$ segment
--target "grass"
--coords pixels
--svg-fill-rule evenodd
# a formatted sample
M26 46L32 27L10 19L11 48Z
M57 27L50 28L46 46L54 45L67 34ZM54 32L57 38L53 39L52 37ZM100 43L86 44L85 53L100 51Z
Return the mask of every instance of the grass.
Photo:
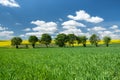
M103 46L101 47L90 47L82 48L84 47L65 48L45 48L27 49L19 49L7 48L9 49L4 48L0 48L0 80L120 80L120 46L116 45L111 45L111 47L107 47L109 48Z

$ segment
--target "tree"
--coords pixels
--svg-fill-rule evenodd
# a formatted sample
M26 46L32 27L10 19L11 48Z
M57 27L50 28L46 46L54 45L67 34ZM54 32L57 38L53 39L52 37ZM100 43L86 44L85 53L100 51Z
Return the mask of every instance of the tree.
M107 36L106 35L103 39L105 45L106 43L107 48L108 47L111 40L111 37Z
M76 41L76 36L73 34L68 34L68 43L74 47L75 39Z
M78 44L82 43L84 48L85 46L86 48L86 45L87 37L85 36L77 36L77 40Z
M51 42L52 39L50 35L48 34L42 34L41 40L40 41L41 43L46 45L47 48L48 46Z
M90 38L90 42L91 44L96 46L97 47L98 47L98 43L100 40L99 36L98 36L95 34L93 34Z
M88 38L85 36L81 36L81 43L82 43L85 48L86 46L86 42Z
M32 45L33 48L35 48L35 45L38 40L38 38L37 37L33 35L34 36L30 36L28 40Z
M65 43L67 42L67 35L62 33L63 34L58 34L56 38L55 39L56 46L57 45L60 47L65 47Z
M81 36L76 36L76 38L78 45L82 42Z
M11 40L11 45L17 46L15 47L18 48L18 44L19 46L22 42L22 39L19 37L13 37Z

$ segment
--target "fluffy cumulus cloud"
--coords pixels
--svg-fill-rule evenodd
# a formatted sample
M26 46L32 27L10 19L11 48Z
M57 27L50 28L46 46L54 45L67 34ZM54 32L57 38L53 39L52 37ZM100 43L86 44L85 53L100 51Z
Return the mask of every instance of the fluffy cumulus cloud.
M1 40L6 39L11 39L13 37L14 33L13 31L9 31L8 28L4 27L0 27L0 38Z
M29 36L34 35L38 37L39 37L44 33L40 32L29 32L28 34L27 32L25 36Z
M73 20L70 20L62 23L63 28L67 29L70 28L82 27L86 27L87 26L83 24Z
M33 31L39 31L47 33L49 33L53 34L53 31L54 33L57 29L57 24L54 22L48 22L42 21L36 20L38 21L32 21L31 23L36 25L38 27L33 28Z
M39 37L44 33L47 33L52 35L53 34L57 31L57 24L54 22L47 22L43 21L37 20L36 21L32 21L31 24L33 24L37 26L31 29L34 31L26 33L26 35L29 35L27 36L31 35L35 35Z
M0 4L7 7L20 7L20 5L14 0L0 0Z
M13 37L14 33L14 31L11 31L7 28L9 27L3 27L0 23L0 39L2 40L11 39Z
M104 36L109 36L113 39L120 39L120 34L119 36L120 32L120 29L119 31L118 27L115 27L113 26L109 28L105 28L100 26L96 26L92 28L87 28L88 34L91 35L95 33L96 34L97 34L102 40ZM111 29L112 27L112 31Z
M118 29L118 25L112 25L114 26L110 27L110 29Z
M60 32L60 33L69 34L73 34L78 35L82 34L82 33L81 29L73 28L75 29L67 29Z
M91 31L89 30L96 31L102 31L107 29L100 26L96 26L88 30Z
M86 21L93 23L99 23L103 21L104 19L97 16L96 17L92 17L87 19Z
M113 39L119 39L120 35L119 34L115 34L115 32L113 31L108 30L104 31L99 31L98 34L102 39L104 36L109 36Z
M102 37L107 36L109 36L114 33L110 31L98 31L98 34Z
M90 18L90 15L83 10L78 11L76 12L76 16L70 15L68 15L68 18L75 20L86 20Z
M0 36L7 37L8 37L14 33L13 31L0 31Z
M78 11L76 12L76 16L70 15L68 15L68 18L75 20L82 20L93 23L99 23L103 21L104 21L104 19L100 17L97 16L93 17L95 16L89 16L91 15L87 13L83 10Z
M115 29L117 30L112 30L108 28L105 28L100 26L96 26L92 28L87 28L87 30L89 34L90 35L94 34L94 33L98 35L101 39L105 36L109 36L113 39L119 39L120 36L118 34L120 30ZM117 33L117 34L116 35L116 33Z
M7 30L9 28L3 27L0 26L0 31L5 30Z
M80 29L81 27L85 28L87 26L83 24L74 20L68 20L70 21L66 21L62 23L63 28L62 26L63 29L64 30L59 33L69 34L73 34L78 35L82 34L82 30Z
M118 33L120 32L120 29L117 29L113 32Z

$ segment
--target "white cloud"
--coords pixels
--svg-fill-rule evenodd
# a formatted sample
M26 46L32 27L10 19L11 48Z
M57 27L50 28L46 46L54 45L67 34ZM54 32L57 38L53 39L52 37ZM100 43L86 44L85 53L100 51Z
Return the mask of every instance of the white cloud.
M22 31L27 31L25 32L30 31L31 31L31 28L26 28Z
M120 35L116 34L112 34L110 35L112 39L120 39Z
M114 33L110 31L105 31L103 32L104 34L102 35L109 35Z
M23 34L21 34L20 37L25 37L25 35Z
M46 33L50 34L50 35L55 33L57 30L57 24L54 22L48 22L38 20L34 21L33 21L30 23L36 25L36 27L32 28L33 32L29 32L25 34L28 36L33 35L35 35L39 37L44 33Z
M29 36L34 35L38 37L39 37L44 33L40 32L30 32L25 34L27 36Z
M5 30L7 30L9 28L3 27L0 26L0 31Z
M120 32L120 30L118 29L116 29L115 32Z
M109 31L101 31L99 34L102 39L104 36L110 36L112 39L120 39L119 36L120 38L120 35L118 34L113 33L115 32Z
M93 23L99 23L103 21L104 21L104 19L97 16L96 17L92 16L91 16L83 10L78 11L76 12L76 16L70 15L68 15L68 18L75 20L82 20Z
M2 40L11 39L13 36L14 32L13 31L9 31L7 27L2 27L1 23L0 26L0 39Z
M96 31L102 31L107 29L100 26L96 26L90 29L87 30L91 30Z
M20 5L14 0L0 0L0 4L7 7L20 7Z
M76 16L68 15L68 18L75 20L86 20L90 18L90 15L83 10L78 11L76 12Z
M96 17L92 17L86 20L87 21L93 23L99 23L103 21L103 19L97 16Z
M60 31L60 33L69 34L73 34L78 35L82 34L82 33L81 29L78 28L82 27L86 27L87 26L83 24L74 20L68 20L70 21L66 21L61 24L63 27L62 26L63 30L64 31Z
M95 34L99 35L99 36L102 40L104 36L109 36L113 39L120 39L120 35L119 34L115 34L115 32L113 31L107 30L105 31L99 31ZM91 33L90 35L92 35Z
M3 39L1 40L5 39L4 40L9 39L13 37L14 32L12 31L0 31L0 39Z
M75 28L73 29L69 29L59 32L61 33L68 34L72 34L79 35L83 32L79 29Z
M112 25L114 26L110 27L110 29L118 29L118 25Z
M118 29L119 30L115 29L117 30L111 30L108 28L104 28L100 26L96 27L90 28L87 28L87 30L90 36L93 34L95 34L99 35L99 36L102 40L104 36L109 36L113 39L120 39L120 35L119 34L120 30Z
M10 35L14 33L13 31L1 31L0 34L1 37L2 35L5 36L6 35Z
M63 28L67 29L72 28L81 27L85 27L87 26L83 24L75 21L74 20L70 20L62 23Z
M46 33L50 33L53 34L56 30L57 32L57 24L54 22L48 22L42 21L36 20L38 21L32 21L31 23L36 25L38 27L33 28L32 27L33 31L37 31Z
M31 24L34 24L38 26L41 25L45 24L45 21L35 20L37 21L32 21Z

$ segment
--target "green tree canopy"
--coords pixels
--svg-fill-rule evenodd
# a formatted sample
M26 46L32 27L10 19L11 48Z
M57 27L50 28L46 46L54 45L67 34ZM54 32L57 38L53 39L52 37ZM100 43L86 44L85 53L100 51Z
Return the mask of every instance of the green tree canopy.
M82 43L85 48L86 46L87 37L85 36L77 36L77 40L78 44Z
M13 37L11 40L11 45L17 46L15 47L18 48L18 44L19 46L22 42L22 39L19 37Z
M77 36L76 39L77 39L77 43L80 44L82 41L81 36Z
M89 39L91 44L96 46L97 48L98 45L98 43L100 40L99 36L95 35L97 34L92 34L94 35L91 35L90 39Z
M42 34L41 40L40 41L41 43L46 45L47 48L48 46L51 42L52 39L50 35L48 34Z
M37 37L33 35L34 36L30 36L28 40L32 45L33 48L35 48L35 45L38 40L38 38Z
M55 39L56 46L57 45L60 47L65 47L65 43L67 42L67 35L62 33L63 34L58 34L56 38Z
M73 34L68 34L68 43L74 47L75 40L77 39L75 35Z
M111 40L111 37L107 36L106 35L103 39L105 45L106 43L107 48L108 47Z

